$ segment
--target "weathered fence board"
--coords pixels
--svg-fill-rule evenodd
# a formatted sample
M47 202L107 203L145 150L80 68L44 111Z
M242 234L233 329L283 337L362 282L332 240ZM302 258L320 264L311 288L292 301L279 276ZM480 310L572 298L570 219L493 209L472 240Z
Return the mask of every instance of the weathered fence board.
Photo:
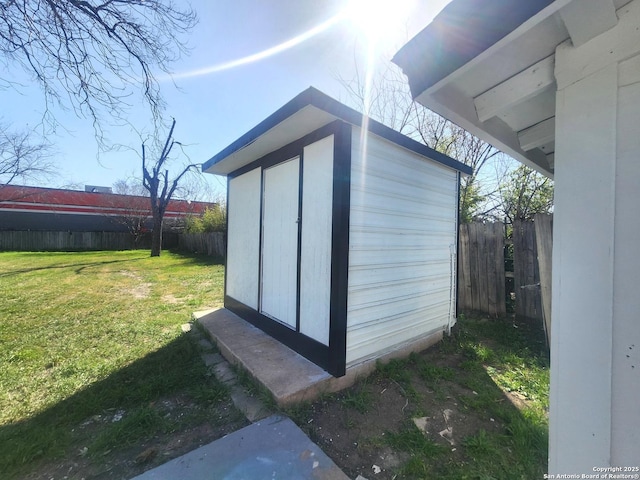
M515 312L517 317L532 320L542 320L542 307L540 289L540 278L538 264L538 254L536 245L534 221L516 221L513 225L514 259Z
M536 243L538 258L540 282L543 319L548 346L551 339L551 295L552 273L552 245L553 217L550 215L537 214L534 218Z
M213 232L209 233L202 233L180 234L178 242L179 248L191 252L205 254L211 256L217 256L222 257L225 255L226 247L226 235L221 232Z
M514 278L515 312L518 317L537 322L543 321L548 340L551 323L551 267L552 245L552 215L537 215L534 222L528 221L516 222L513 226L513 235L510 241L505 240L504 225L500 223L488 224L476 223L460 225L458 265L458 311L476 311L496 316L506 314L505 277L510 276ZM513 243L514 257L514 272L505 272L504 255L504 247L507 242Z
M460 225L460 235L458 263L459 286L458 291L458 311L481 311L493 316L506 315L505 296L504 246L503 225L499 223L489 224L474 223Z

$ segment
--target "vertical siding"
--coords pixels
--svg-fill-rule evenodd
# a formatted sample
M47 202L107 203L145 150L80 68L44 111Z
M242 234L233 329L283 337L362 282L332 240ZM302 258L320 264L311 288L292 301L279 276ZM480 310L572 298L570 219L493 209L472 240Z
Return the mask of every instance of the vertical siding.
M263 198L262 269L261 312L287 324L291 327L296 328L298 253L299 182L299 156L264 170Z
M227 248L226 279L226 294L254 309L258 308L260 219L260 193L261 169L257 168L229 181L228 220L228 237L230 241Z
M303 184L300 288L300 332L320 342L325 345L329 345L329 332L331 289L331 253L333 178L333 159L334 137L330 136L304 148L303 161Z
M354 128L352 154L347 337L347 365L373 357L409 341L446 327L452 315L451 298L454 279L452 273L452 256L455 252L457 213L457 173L375 136L369 135L366 154L361 150L360 130Z

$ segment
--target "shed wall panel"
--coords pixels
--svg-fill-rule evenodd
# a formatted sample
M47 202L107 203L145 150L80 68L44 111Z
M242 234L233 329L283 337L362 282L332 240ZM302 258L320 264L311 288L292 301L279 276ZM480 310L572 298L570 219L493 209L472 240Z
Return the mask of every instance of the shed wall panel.
M300 332L326 345L329 345L329 333L331 294L331 248L332 228L333 162L334 136L330 136L304 148L303 159L302 219L300 283Z
M451 297L454 287L453 266L456 243L457 213L457 172L427 160L418 155L373 135L368 136L365 153L360 140L360 129L354 128L352 154L347 330L347 365L378 356L401 345L445 328L454 313L451 309Z
M228 243L227 250L226 277L226 294L254 309L258 309L260 230L260 197L261 169L257 168L249 172L229 180L228 193L228 238L232 240Z

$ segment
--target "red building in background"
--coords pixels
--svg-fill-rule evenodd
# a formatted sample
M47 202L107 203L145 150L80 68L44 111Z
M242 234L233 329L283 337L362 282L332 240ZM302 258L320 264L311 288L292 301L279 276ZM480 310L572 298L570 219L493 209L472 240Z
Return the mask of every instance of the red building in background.
M107 193L111 189L87 187L87 191L8 185L0 185L0 230L26 230L87 232L92 231L124 232L131 231L131 222L139 222L143 228L151 228L151 216L150 201L148 197ZM173 230L180 227L188 215L200 215L208 208L212 208L216 203L176 200L171 200L165 213L164 230Z

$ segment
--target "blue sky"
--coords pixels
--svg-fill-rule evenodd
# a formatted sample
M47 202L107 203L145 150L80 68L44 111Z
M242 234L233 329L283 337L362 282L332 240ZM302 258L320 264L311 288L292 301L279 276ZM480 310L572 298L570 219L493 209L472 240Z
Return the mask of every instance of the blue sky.
M369 39L365 27L348 15L322 31L296 45L265 58L230 68L196 74L271 49L333 19L347 8L353 8L354 0L193 0L192 5L199 15L199 22L187 40L192 53L173 65L174 79L162 79L161 88L167 103L167 118L176 117L175 139L188 146L184 149L192 162L204 162L306 88L312 85L339 100L349 103L349 97L337 77L349 79L354 75L356 62L362 70L366 64L366 46ZM105 127L109 141L129 147L116 152L98 154L98 147L90 120L78 118L72 111L54 110L60 125L55 134L49 134L60 174L48 182L48 186L82 186L86 184L110 186L117 180L140 175L139 151L140 137L130 126ZM400 46L428 24L449 0L362 0L360 5L382 4L384 25L373 20L378 43L376 55L384 65ZM22 78L25 87L0 90L0 119L18 129L39 124L44 109L42 92ZM131 109L129 120L138 130L144 130L148 111L142 106ZM220 194L224 193L224 180L206 175L211 188Z

